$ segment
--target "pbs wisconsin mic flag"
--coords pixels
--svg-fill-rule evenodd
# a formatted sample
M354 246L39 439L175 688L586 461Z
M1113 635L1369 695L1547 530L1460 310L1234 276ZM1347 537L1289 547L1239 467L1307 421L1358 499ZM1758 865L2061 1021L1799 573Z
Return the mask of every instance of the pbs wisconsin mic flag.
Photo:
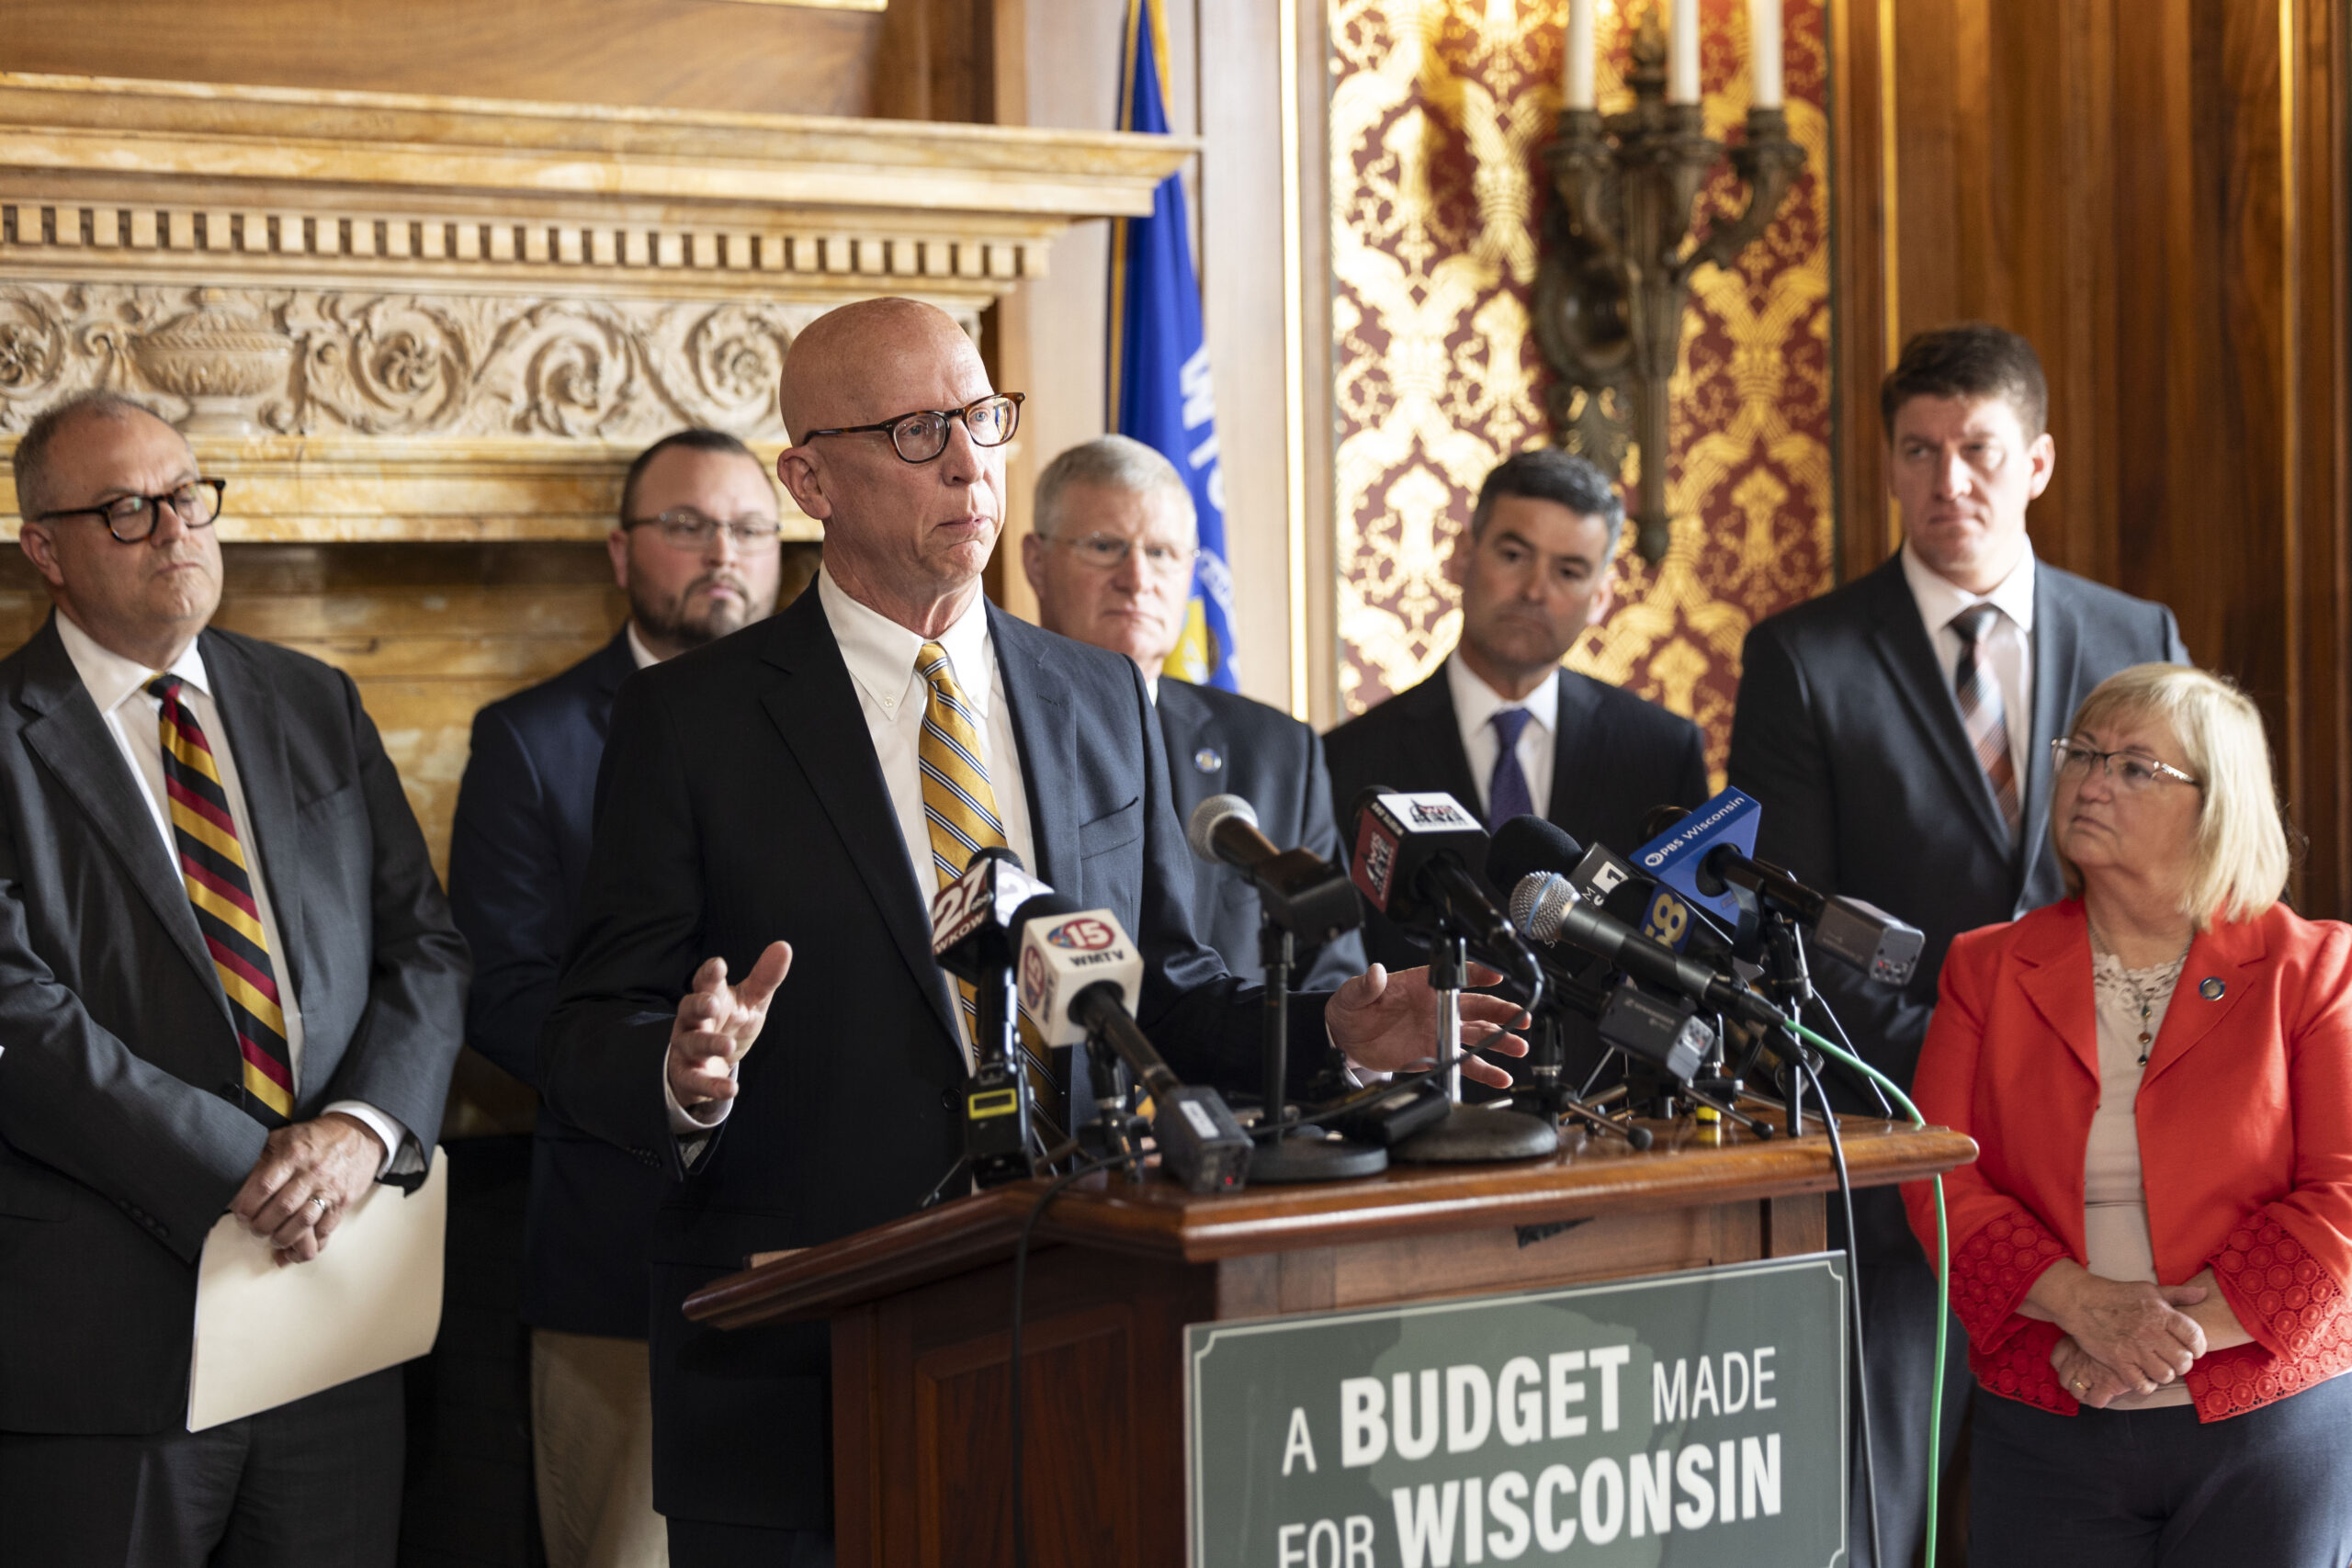
M1232 580L1227 558L1224 498L1209 366L1182 178L1172 175L1158 186L1151 217L1114 220L1111 241L1109 389L1117 431L1169 457L1186 480L1197 511L1199 552L1183 634L1166 665L1168 673L1193 682L1235 691ZM1166 34L1161 0L1129 0L1121 130L1166 135L1165 92Z

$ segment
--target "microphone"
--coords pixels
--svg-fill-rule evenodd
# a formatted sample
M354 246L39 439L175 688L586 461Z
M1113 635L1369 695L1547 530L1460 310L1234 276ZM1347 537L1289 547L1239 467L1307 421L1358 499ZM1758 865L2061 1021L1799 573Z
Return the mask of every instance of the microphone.
M1532 873L1564 874L1577 895L1623 924L1679 952L1698 948L1698 955L1720 967L1728 967L1732 957L1728 942L1678 897L1622 855L1600 843L1586 851L1572 836L1544 818L1524 816L1508 821L1498 830L1486 870L1492 885L1516 888Z
M1542 968L1508 917L1498 908L1467 867L1487 861L1489 839L1478 822L1447 793L1368 793L1361 798L1352 879L1368 902L1407 930L1428 938L1465 936L1525 989L1541 996Z
M1143 959L1109 909L1075 909L1070 901L1049 892L1029 900L1013 918L1019 936L1019 1004L1050 1047L1088 1043L1114 1050L1152 1098L1152 1130L1165 1168L1194 1193L1238 1190L1245 1181L1253 1144L1215 1089L1182 1086L1131 1016L1143 976Z
M1515 886L1510 904L1532 940L1549 944L1563 942L1597 954L1634 978L1689 998L1709 1011L1720 1012L1766 1030L1779 1029L1788 1021L1769 1002L1735 979L1640 934L1583 898L1566 878L1554 874L1531 873Z
M1024 871L1018 856L1008 848L991 847L976 852L963 875L940 890L932 902L933 953L944 970L975 987L978 1017L974 1032L974 1067L960 1091L966 1162L978 1184L985 1188L1031 1176L1032 1109L1026 1085L1016 1064L1017 1040L1012 994L1019 908L1050 889Z
M1686 882L1692 896L1704 904L1736 899L1741 889L1758 903L1799 922L1812 932L1815 945L1881 983L1900 987L1910 980L1925 943L1923 931L1859 898L1821 894L1776 865L1752 858L1759 805L1737 790L1727 790L1635 853L1645 866L1662 861L1661 879L1679 885Z
M1198 859L1207 863L1232 865L1250 875L1259 894L1261 909L1272 923L1310 946L1323 943L1361 924L1362 908L1348 873L1303 849L1281 851L1261 833L1254 807L1241 796L1227 794L1205 798L1192 812L1186 825L1187 840Z

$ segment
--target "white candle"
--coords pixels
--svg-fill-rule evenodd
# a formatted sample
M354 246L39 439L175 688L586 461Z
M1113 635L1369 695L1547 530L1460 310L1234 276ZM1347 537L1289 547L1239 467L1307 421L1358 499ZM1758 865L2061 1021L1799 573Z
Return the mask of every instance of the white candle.
M1673 0L1669 49L1668 103L1697 104L1701 99L1699 0Z
M1565 109L1590 110L1597 106L1597 85L1595 40L1596 0L1571 0L1566 43L1561 100Z
M1758 107L1781 107L1784 103L1782 17L1781 0L1750 0L1749 9L1752 85L1751 103Z

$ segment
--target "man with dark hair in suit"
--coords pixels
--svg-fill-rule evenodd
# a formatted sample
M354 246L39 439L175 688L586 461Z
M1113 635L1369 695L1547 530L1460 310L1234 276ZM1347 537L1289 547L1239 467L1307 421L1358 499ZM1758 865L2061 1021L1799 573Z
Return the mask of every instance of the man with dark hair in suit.
M1181 821L1208 796L1231 794L1250 802L1265 837L1283 849L1302 847L1329 861L1341 858L1321 744L1310 728L1267 704L1169 676L1162 668L1184 632L1197 546L1197 525L1191 491L1174 465L1152 447L1127 436L1107 435L1064 451L1041 472L1035 489L1034 532L1023 540L1023 564L1046 628L1131 658L1143 674L1165 739L1174 804ZM1261 982L1259 898L1251 880L1235 867L1195 863L1192 912L1195 933L1224 960L1227 971L1252 983ZM1365 967L1361 939L1351 931L1303 960L1294 982L1309 989L1336 987Z
M1730 781L1763 804L1757 853L1825 892L1860 897L1918 925L1928 940L1911 983L1898 989L1875 985L1834 964L1815 964L1812 977L1863 1057L1907 1088L1923 1042L1945 951L1958 932L2014 919L2064 895L2049 832L2050 748L2084 696L2103 679L2134 663L2188 660L2171 612L2037 562L2027 534L2027 507L2047 487L2055 459L2042 367L2025 339L1976 322L1914 336L1881 388L1893 491L1905 536L1897 554L1869 575L1757 625L1747 640L1729 762ZM1908 1564L1924 1529L1927 1411L1938 1300L1933 1274L1907 1227L1894 1188L1854 1194L1883 1548L1889 1564ZM1966 1376L1956 1355L1948 1371L1947 1411L1955 1416ZM1858 1489L1853 1529L1858 1566L1868 1555Z
M43 628L0 667L0 1556L31 1564L392 1563L397 1547L403 1461L401 1382L395 1368L198 1433L186 1430L198 1260L217 1220L232 1212L290 1266L319 1258L348 1208L379 1180L413 1190L433 1153L460 1035L467 961L401 784L348 676L300 654L209 627L223 584L216 521L225 484L204 477L179 433L127 399L92 392L36 418L14 455L24 550L56 606Z
M768 615L778 594L781 558L776 494L762 461L736 437L712 429L688 428L648 446L630 465L608 547L617 584L629 595L629 618L604 649L548 681L485 707L477 716L455 816L450 853L451 908L477 964L468 1013L469 1043L526 1083L538 1083L537 1036L550 1009L590 850L594 791L614 697L627 675ZM533 1443L540 1524L551 1568L637 1568L666 1562L666 1532L651 1504L650 1391L645 1340L650 1286L645 1248L654 1213L671 1185L668 1172L572 1127L543 1104L534 1139L522 1319L531 1325Z
M887 298L844 306L806 327L787 353L781 411L796 442L778 464L796 502L825 528L825 559L814 589L770 621L631 678L615 701L581 918L542 1046L542 1091L566 1121L662 1164L680 1179L652 1230L655 1491L680 1565L830 1563L829 1337L823 1324L718 1332L685 1321L683 1299L753 1253L817 1245L911 1213L958 1159L955 1092L968 1070L968 1013L931 953L928 902L978 847L1006 847L1065 896L1114 912L1147 961L1136 1016L1181 1077L1247 1085L1260 1071L1259 1004L1192 935L1190 860L1170 798L1161 736L1133 661L1019 623L987 604L979 581L1002 521L1002 448L1017 426L1018 397L994 393L976 347L943 310ZM1393 1070L1427 1055L1437 1020L1426 973L1365 976L1293 1003L1297 1088L1311 1077L1327 1037L1368 1069ZM1516 1010L1498 998L1470 997L1467 1040L1489 1045ZM1473 1057L1468 1077L1507 1083L1503 1070ZM1040 1085L1049 1120L1070 1082Z
M1644 840L1643 818L1657 805L1694 807L1708 795L1703 739L1695 724L1628 693L1560 666L1570 648L1611 608L1615 549L1625 514L1614 487L1593 464L1555 448L1518 452L1495 468L1483 484L1467 531L1455 541L1446 571L1462 593L1460 642L1434 675L1328 733L1325 739L1342 834L1357 795L1368 785L1450 793L1494 826L1519 815L1544 815L1581 841L1629 851ZM1419 961L1417 946L1375 914L1365 927L1370 957L1392 966Z

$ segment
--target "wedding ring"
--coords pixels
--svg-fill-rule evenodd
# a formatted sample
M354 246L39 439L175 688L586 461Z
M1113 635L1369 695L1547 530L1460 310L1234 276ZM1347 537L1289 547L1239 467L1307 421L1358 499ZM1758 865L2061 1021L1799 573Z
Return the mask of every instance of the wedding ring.
M311 1204L316 1206L322 1215L330 1208L329 1201L322 1196L314 1195L310 1201Z
M2087 1380L2078 1379L2074 1380L2073 1385L2078 1393L2086 1392L2088 1385Z

